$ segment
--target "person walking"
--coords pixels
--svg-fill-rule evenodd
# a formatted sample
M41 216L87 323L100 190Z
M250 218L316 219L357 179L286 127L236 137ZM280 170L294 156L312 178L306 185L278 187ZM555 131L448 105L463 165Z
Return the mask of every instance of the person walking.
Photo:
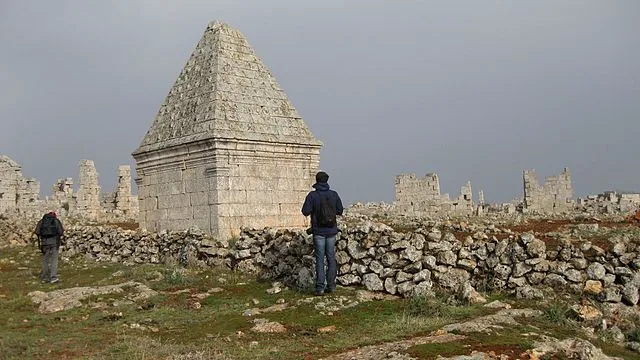
M64 233L63 227L55 212L51 211L43 216L43 217L37 224L35 231L35 233L38 237L39 244L43 257L42 270L40 274L40 278L43 283L49 282L52 283L56 283L60 280L57 275L58 259L59 250L61 243L61 238Z
M336 287L337 266L335 254L336 236L338 232L336 215L342 215L344 209L340 198L337 192L330 189L328 182L329 176L326 172L321 171L316 174L316 183L312 186L315 190L308 193L304 202L302 209L302 215L311 217L311 230L313 235L316 265L316 281L315 294L319 296L335 291ZM327 263L327 268L325 273L325 256Z

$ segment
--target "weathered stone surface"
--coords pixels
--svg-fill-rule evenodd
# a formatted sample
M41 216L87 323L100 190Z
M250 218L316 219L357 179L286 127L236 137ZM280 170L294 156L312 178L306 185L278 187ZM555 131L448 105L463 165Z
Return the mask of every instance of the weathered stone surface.
M521 299L543 299L544 295L542 291L531 286L525 285L526 286L521 286L516 288L516 298Z
M561 174L555 177L547 177L543 186L538 185L535 170L526 170L523 172L524 184L524 201L525 211L529 212L546 213L559 213L569 211L573 206L573 191L571 181L571 174L566 167Z
M587 272L586 273L588 278L594 280L602 280L606 274L606 270L602 264L595 262L590 264L587 268Z
M363 275L362 280L362 284L368 289L366 290L375 291L379 291L384 289L384 287L383 283L380 279L376 274L370 274L372 273Z
M158 293L141 283L130 281L122 284L96 287L78 287L56 290L49 292L35 291L28 294L31 298L33 302L40 305L38 311L45 314L68 310L76 307L83 306L82 301L92 296L97 296L111 294L122 294L128 300L133 301L144 300ZM134 290L125 293L125 288Z
M154 121L135 153L140 203L140 226L153 231L168 230L185 230L194 226L219 238L227 238L240 233L241 227L305 228L309 222L300 213L300 207L318 169L321 143L315 139L298 113L267 68L257 56L241 33L225 24L214 22L207 27L201 39L160 108Z

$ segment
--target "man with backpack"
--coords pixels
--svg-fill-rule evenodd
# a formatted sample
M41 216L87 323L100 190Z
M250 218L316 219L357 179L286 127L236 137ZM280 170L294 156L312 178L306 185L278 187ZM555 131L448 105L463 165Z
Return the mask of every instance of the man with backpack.
M302 207L302 214L305 216L311 216L311 231L313 235L316 264L316 283L315 294L319 296L328 293L335 291L336 287L337 264L335 254L336 236L338 232L336 215L342 215L343 211L343 206L340 198L337 192L330 189L328 183L329 175L325 172L321 171L316 174L316 183L313 185L314 191L309 192ZM326 257L327 263L327 269L326 274L324 263Z
M42 282L57 283L59 280L57 274L59 248L61 244L61 238L64 232L62 224L57 217L55 212L51 211L43 216L36 226L35 233L38 237L39 246L43 255L43 264L40 276Z

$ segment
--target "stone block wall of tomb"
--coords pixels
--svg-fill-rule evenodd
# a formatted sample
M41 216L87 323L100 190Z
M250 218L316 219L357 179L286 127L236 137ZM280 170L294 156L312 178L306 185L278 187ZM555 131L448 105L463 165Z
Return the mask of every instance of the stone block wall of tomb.
M276 228L307 228L310 221L301 214L301 208L305 198L315 180L315 175L319 168L319 148L278 144L247 142L240 142L236 145L229 143L223 144L218 152L218 170L213 173L217 196L214 196L216 217L212 219L212 227L218 229L217 234L222 238L239 235L241 226L257 228L269 227Z
M215 161L213 157L209 158L204 152L211 150L212 145L204 145L200 148L190 147L175 147L143 156L137 161L137 178L139 206L139 221L140 227L151 231L171 230L180 230L191 227L196 227L209 233L211 227L210 220L211 215L209 201L211 185L205 175L206 169L212 166Z
M307 227L306 219L300 214L302 203L314 180L319 165L319 150L301 146L288 146L275 144L248 142L216 142L215 146L211 143L204 145L190 145L173 149L169 152L165 151L163 155L149 156L138 161L138 183L140 207L139 223L141 227L152 231L173 230L183 230L196 227L220 238L227 238L239 234L241 226L261 228L268 226L278 228Z
M570 171L566 167L560 175L546 178L544 185L540 186L537 181L535 170L526 170L523 172L524 186L524 207L523 211L538 213L559 213L571 211L574 207L571 177Z

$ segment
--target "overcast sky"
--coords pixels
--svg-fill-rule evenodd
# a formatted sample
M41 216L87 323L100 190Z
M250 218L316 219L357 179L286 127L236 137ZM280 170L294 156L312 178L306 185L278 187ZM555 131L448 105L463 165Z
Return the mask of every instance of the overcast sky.
M438 172L442 191L457 197L461 185L471 179L474 192L483 188L486 201L499 202L522 196L522 169L536 168L540 182L568 166L572 171L576 197L616 189L640 191L640 1L540 1L333 1L239 1L235 0L169 1L44 1L0 0L0 151L22 164L24 176L39 178L45 196L57 178L77 177L80 159L94 159L104 191L114 191L118 164L136 164L130 155L140 143L172 85L210 20L221 20L241 31L279 82L315 136L324 142L320 166L331 175L330 183L346 201L393 201L395 174Z

